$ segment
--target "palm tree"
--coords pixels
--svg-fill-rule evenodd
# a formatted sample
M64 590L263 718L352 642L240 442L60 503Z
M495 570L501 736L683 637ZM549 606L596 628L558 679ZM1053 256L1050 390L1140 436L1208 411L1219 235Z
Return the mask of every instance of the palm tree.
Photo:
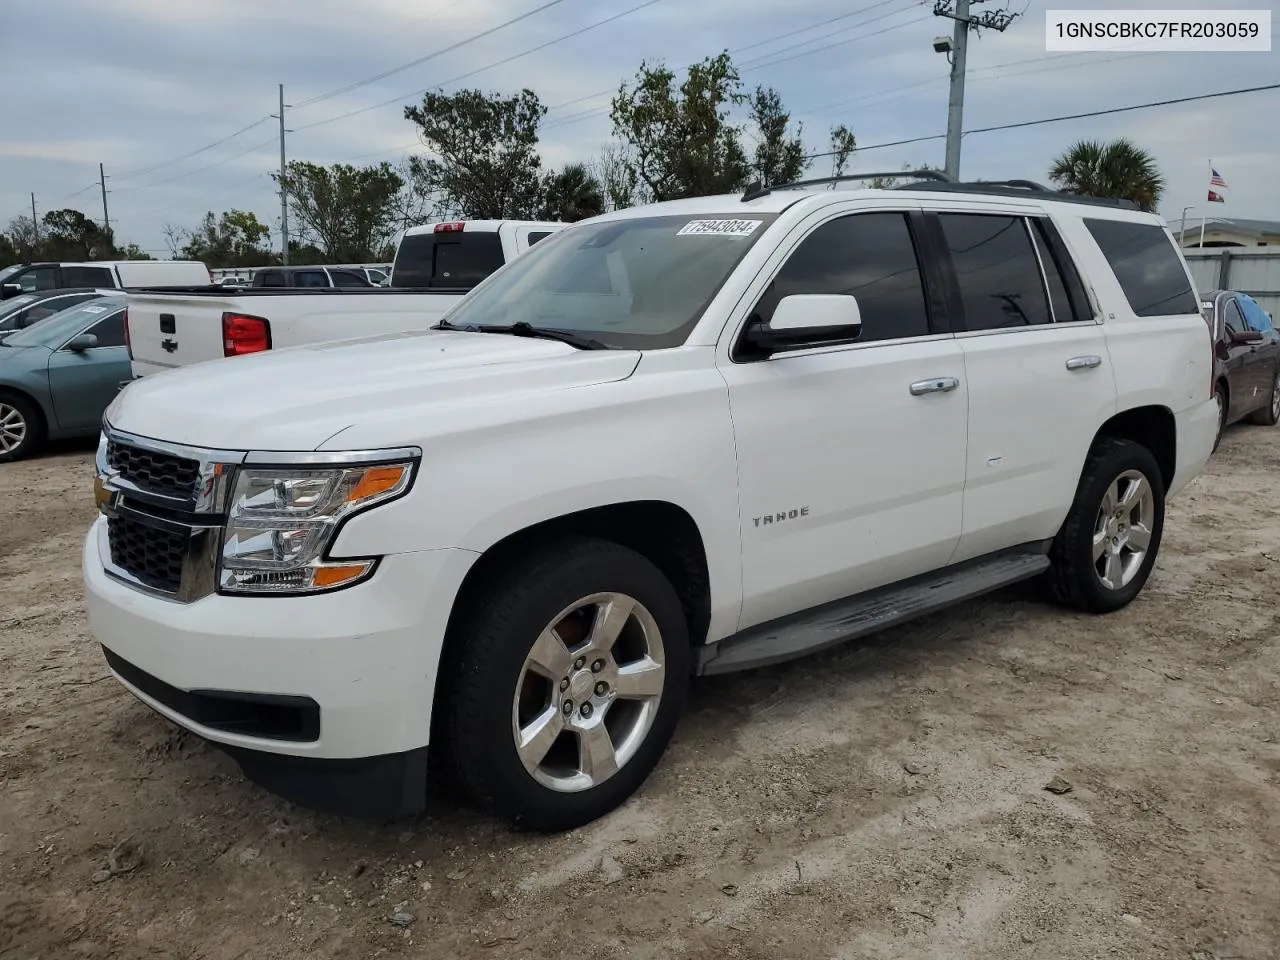
M567 164L561 171L547 175L544 186L543 214L546 218L566 222L574 222L604 213L605 205L602 186L583 163Z
M1155 211L1167 182L1159 171L1153 156L1126 139L1121 138L1107 143L1096 141L1080 141L1055 160L1049 174L1051 180L1066 192L1101 197L1133 200L1143 211Z

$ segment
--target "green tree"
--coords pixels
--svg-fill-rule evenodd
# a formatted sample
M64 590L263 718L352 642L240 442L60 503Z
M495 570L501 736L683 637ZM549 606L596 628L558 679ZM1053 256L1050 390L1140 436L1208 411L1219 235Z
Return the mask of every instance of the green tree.
M20 215L11 219L5 234L13 248L14 260L18 262L27 262L39 259L40 233L37 223L31 218L24 215Z
M282 182L289 203L292 221L297 227L300 241L317 245L331 262L360 262L370 259L397 227L395 200L405 186L404 180L390 163L358 167L341 163L326 167L302 161L288 163ZM280 174L273 174L273 179L281 182Z
M757 131L757 140L752 165L752 174L765 186L797 181L808 166L803 145L803 126L797 125L794 135L789 135L790 115L783 106L780 95L774 89L759 87L749 98L750 118Z
M7 233L0 233L0 267L7 266L19 261L19 259L16 248L11 239Z
M78 261L99 259L108 260L115 257L115 246L112 232L102 227L77 210L65 208L47 212L41 219L41 233L40 254L44 259Z
M1142 210L1154 212L1167 184L1152 155L1125 138L1105 143L1098 141L1079 141L1055 160L1049 173L1050 179L1066 192L1108 198L1133 200Z
M642 64L631 87L624 83L613 100L611 112L615 135L629 148L627 163L629 179L643 198L658 201L729 192L743 188L750 170L737 126L730 121L731 111L746 100L736 68L727 52L688 67L686 79L676 88L676 74L664 65Z
M837 124L830 130L830 138L832 162L832 176L837 177L845 175L849 161L856 150L856 138L850 129L843 124Z
M531 218L537 209L542 188L541 163L537 150L538 128L546 109L532 90L525 89L515 96L505 97L472 89L450 94L427 92L420 106L405 106L404 117L414 123L430 155L410 158L412 174L425 193L439 197L442 209L473 219Z
M879 189L890 189L915 178L894 176L872 178L868 183L868 187ZM916 165L907 163L901 168L904 173L922 170L941 172L940 168L928 165Z
M573 163L554 173L548 174L544 183L543 207L540 214L542 218L570 223L598 215L604 212L605 204L604 192L600 183L585 164Z
M118 259L133 260L150 260L155 259L143 250L135 243L128 243L116 249Z
M176 255L186 259L200 260L212 268L263 266L277 261L275 255L264 247L270 233L269 228L260 222L254 213L233 209L218 216L209 210L195 230L184 232L184 242Z

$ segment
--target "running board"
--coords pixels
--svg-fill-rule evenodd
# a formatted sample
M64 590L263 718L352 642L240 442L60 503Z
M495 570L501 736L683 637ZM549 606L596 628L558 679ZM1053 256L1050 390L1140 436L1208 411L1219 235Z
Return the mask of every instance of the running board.
M872 634L1037 575L1049 569L1048 542L986 556L755 627L700 650L695 667L696 674L713 675L760 667L793 659Z

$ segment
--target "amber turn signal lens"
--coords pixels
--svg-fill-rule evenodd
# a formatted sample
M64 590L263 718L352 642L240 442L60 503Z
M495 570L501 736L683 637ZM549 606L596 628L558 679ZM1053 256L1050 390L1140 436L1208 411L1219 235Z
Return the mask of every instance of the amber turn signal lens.
M312 578L312 587L317 588L327 588L337 586L359 578L371 567L369 562L349 564L324 566L315 569Z
M369 467L347 497L348 501L354 503L383 494L396 488L406 476L409 468L404 465Z

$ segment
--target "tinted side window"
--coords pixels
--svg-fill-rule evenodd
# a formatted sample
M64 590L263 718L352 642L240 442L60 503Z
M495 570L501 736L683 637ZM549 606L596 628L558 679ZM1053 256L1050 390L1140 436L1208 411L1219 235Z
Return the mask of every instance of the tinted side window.
M529 233L528 237L528 243L530 247L550 235L552 231L537 231Z
M321 271L300 271L294 275L294 286L311 288L326 287L330 286L329 280L325 273Z
M287 286L282 272L278 271L261 271L254 276L253 281L253 286L282 287Z
M1033 238L1040 254L1049 289L1055 323L1090 321L1094 318L1094 312L1078 270L1071 256L1052 221L1044 217L1031 218Z
M56 289L58 285L57 267L33 267L6 281L7 282L20 284L24 292Z
M1244 331L1246 328L1245 320L1235 299L1227 301L1224 311L1224 321L1226 329L1230 333L1238 333Z
M1049 304L1035 251L1025 221L1019 217L966 214L941 214L939 218L955 272L963 306L965 329L973 331L1023 327L1051 323Z
M115 278L110 268L104 267L76 267L71 266L63 268L63 284L67 287L104 287L113 288L117 285Z
M1134 313L1143 317L1192 314L1199 314L1198 302L1172 240L1161 226L1150 224L1085 218L1085 223L1113 270Z
M472 288L504 264L504 257L499 236L493 232L463 233L421 234L405 236L399 245L392 275L392 286L404 288Z
M104 318L85 332L98 337L97 347L119 347L125 345L123 312L117 312L111 316Z
M1270 318L1257 302L1247 296L1240 296L1238 302L1244 315L1245 321L1249 329L1266 334L1273 332L1274 328Z
M851 294L857 298L862 316L861 342L927 335L930 331L923 283L914 244L906 216L897 212L848 215L824 224L807 236L786 262L757 305L752 318L768 322L782 297L795 294Z
M371 285L364 277L348 271L335 270L329 272L335 287L367 287Z

